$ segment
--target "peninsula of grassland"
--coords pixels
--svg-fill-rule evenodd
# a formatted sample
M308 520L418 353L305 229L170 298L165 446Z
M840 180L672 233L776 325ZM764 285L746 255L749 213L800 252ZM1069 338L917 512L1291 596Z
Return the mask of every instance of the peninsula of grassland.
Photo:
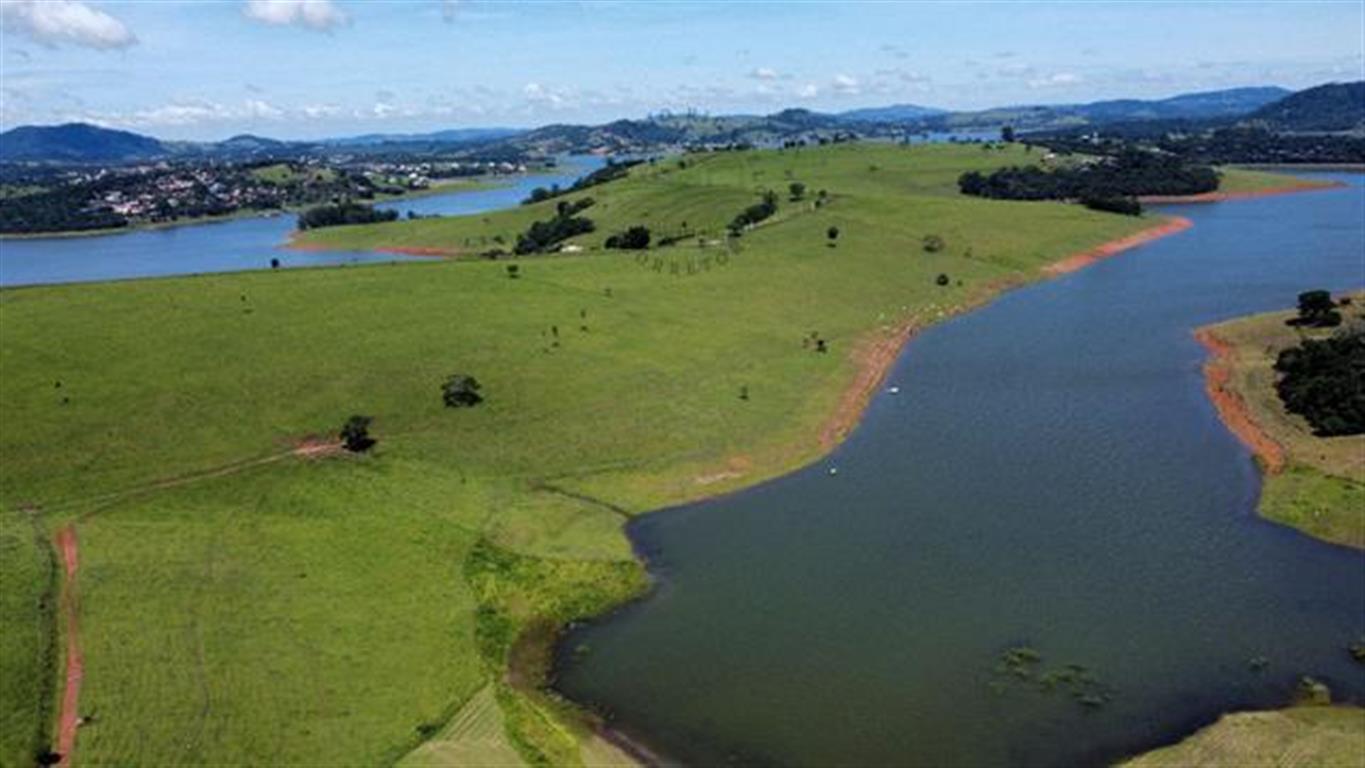
M1261 516L1331 542L1365 549L1365 434L1319 437L1305 418L1287 410L1276 388L1275 362L1281 352L1309 340L1329 337L1336 329L1295 326L1287 322L1295 317L1295 311L1280 311L1239 318L1200 329L1197 336L1211 349L1206 371L1209 391L1224 421L1256 452L1265 474L1258 509ZM1340 308L1347 325L1365 323L1365 293L1359 293L1351 303Z
M4 637L0 652L0 764L24 764L56 742L54 722L64 676L60 654L76 630L55 607L63 558L50 547L56 531L79 549L79 574L61 592L78 623L82 659L74 763L362 764L397 760L579 764L622 758L541 686L556 628L640 594L647 582L620 528L628 516L760 482L809 462L828 450L869 388L868 352L1008 287L1042 278L1044 265L1161 223L1055 203L1004 202L962 197L955 186L961 172L1029 162L1037 155L1016 147L842 145L798 150L729 152L663 160L569 199L592 196L596 231L574 239L582 254L519 258L515 278L505 262L475 258L0 290L0 534ZM315 246L430 248L473 255L555 214L552 201L484 215L319 230L303 239ZM331 437L352 414L370 415L376 446L365 456L295 449ZM637 253L601 251L605 236L635 224L685 239ZM440 384L454 372L478 377L486 400L473 408L443 408ZM779 194L775 215L731 242L727 223L770 188ZM806 199L790 200L792 182L805 184Z

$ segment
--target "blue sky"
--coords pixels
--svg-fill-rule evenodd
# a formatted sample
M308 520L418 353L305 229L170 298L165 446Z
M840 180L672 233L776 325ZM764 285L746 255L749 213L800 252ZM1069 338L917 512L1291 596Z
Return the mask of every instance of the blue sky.
M1165 96L1187 91L1269 83L1297 89L1323 82L1362 79L1365 3L1358 2L879 2L551 2L264 0L101 2L97 0L0 0L0 125L84 120L168 138L216 139L245 131L286 138L481 126L603 121L658 111L767 112L791 106L830 110L908 102L951 108Z

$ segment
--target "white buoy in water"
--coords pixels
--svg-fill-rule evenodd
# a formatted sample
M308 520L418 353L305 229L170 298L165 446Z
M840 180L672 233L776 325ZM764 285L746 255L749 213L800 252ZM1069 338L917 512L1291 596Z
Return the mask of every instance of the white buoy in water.
M832 475L837 475L838 473L838 469L832 466L829 470L829 474Z
M898 386L892 386L887 390L890 394L894 395L898 394L900 390Z

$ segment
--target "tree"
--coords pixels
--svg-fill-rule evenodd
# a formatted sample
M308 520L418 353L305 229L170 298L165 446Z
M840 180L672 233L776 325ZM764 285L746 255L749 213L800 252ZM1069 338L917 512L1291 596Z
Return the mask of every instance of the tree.
M471 407L483 402L483 396L479 394L482 385L472 376L461 374L453 374L442 384L442 398L446 407Z
M924 237L922 241L922 246L924 251L932 253L940 251L946 247L946 243L942 237L934 234L931 234Z
M340 432L340 437L346 450L357 453L365 452L374 445L377 441L370 437L368 428L372 420L370 416L358 415L352 415L344 424Z
M511 279L516 279L520 277L519 269L519 265L515 264L510 264L506 266L507 276Z
M790 199L793 201L799 201L803 199L806 191L806 184L799 182L793 182L789 185Z
M280 259L276 258L272 258L270 261L270 265L272 269L276 269L280 268L281 264Z
M1016 137L1015 130L1011 125L1004 125L1001 130L1001 139L1003 142L1010 143L1014 142Z
M944 287L948 286L950 282L950 278L945 273L940 273L937 277L935 282L939 287Z
M833 247L840 234L840 229L836 226L830 226L827 230L828 245Z
M1323 290L1313 290L1298 294L1298 317L1291 320L1288 324L1312 327L1334 327L1341 324L1341 316L1337 309L1329 291Z

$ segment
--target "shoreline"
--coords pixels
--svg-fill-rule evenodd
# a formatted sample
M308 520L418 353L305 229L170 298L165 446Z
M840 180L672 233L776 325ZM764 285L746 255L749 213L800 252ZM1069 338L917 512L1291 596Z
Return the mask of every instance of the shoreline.
M86 230L64 230L49 232L15 233L0 233L0 242L51 239L64 239L98 237L156 231L253 219L269 219L292 215L321 203L294 205L273 209L242 209L226 214L169 221L133 223L123 227L114 227ZM505 185L507 176L528 176L532 174L507 174L497 180L492 181L480 179L472 182L458 181L453 183L437 185L400 195L379 195L365 204L376 205L401 202L448 194L481 191Z
M1077 271L1087 266L1164 237L1190 229L1193 225L1192 221L1183 217L1175 216L1162 223L1125 237L1103 243L1090 249L1063 258L1042 268L1045 274L1058 276Z
M1245 401L1231 386L1233 347L1208 327L1194 330L1194 337L1205 349L1208 355L1202 369L1207 396L1225 427L1251 451L1257 463L1267 476L1280 473L1286 465L1285 451L1256 421Z
M1216 191L1190 195L1162 195L1140 196L1138 201L1144 204L1170 204L1211 203L1254 199L1298 193L1336 189L1346 186L1342 181L1330 182L1302 182L1264 189L1256 190L1221 192Z
M823 423L817 436L819 451L810 461L788 472L797 472L829 456L858 426L875 396L912 339L922 329L984 306L1014 288L1026 286L1039 280L1008 279L989 284L929 324L914 319L866 335L854 345L855 374L840 396L834 411ZM1182 217L1168 217L1166 221L1055 261L1041 268L1044 280L1069 273L1158 239L1191 228L1194 223ZM620 748L641 766L661 765L659 754L644 742L600 720L594 720L590 707L547 685L561 696L589 726L595 735ZM649 588L632 599L581 621L599 621L634 603L649 598L657 586L647 559L641 552L638 543L625 531L637 563L644 569L649 580ZM734 494L772 479L761 475L757 482L712 493L705 493L684 503L695 504ZM560 644L566 635L568 626L557 628L551 647L552 657L558 661ZM637 519L658 510L651 510L633 518Z

